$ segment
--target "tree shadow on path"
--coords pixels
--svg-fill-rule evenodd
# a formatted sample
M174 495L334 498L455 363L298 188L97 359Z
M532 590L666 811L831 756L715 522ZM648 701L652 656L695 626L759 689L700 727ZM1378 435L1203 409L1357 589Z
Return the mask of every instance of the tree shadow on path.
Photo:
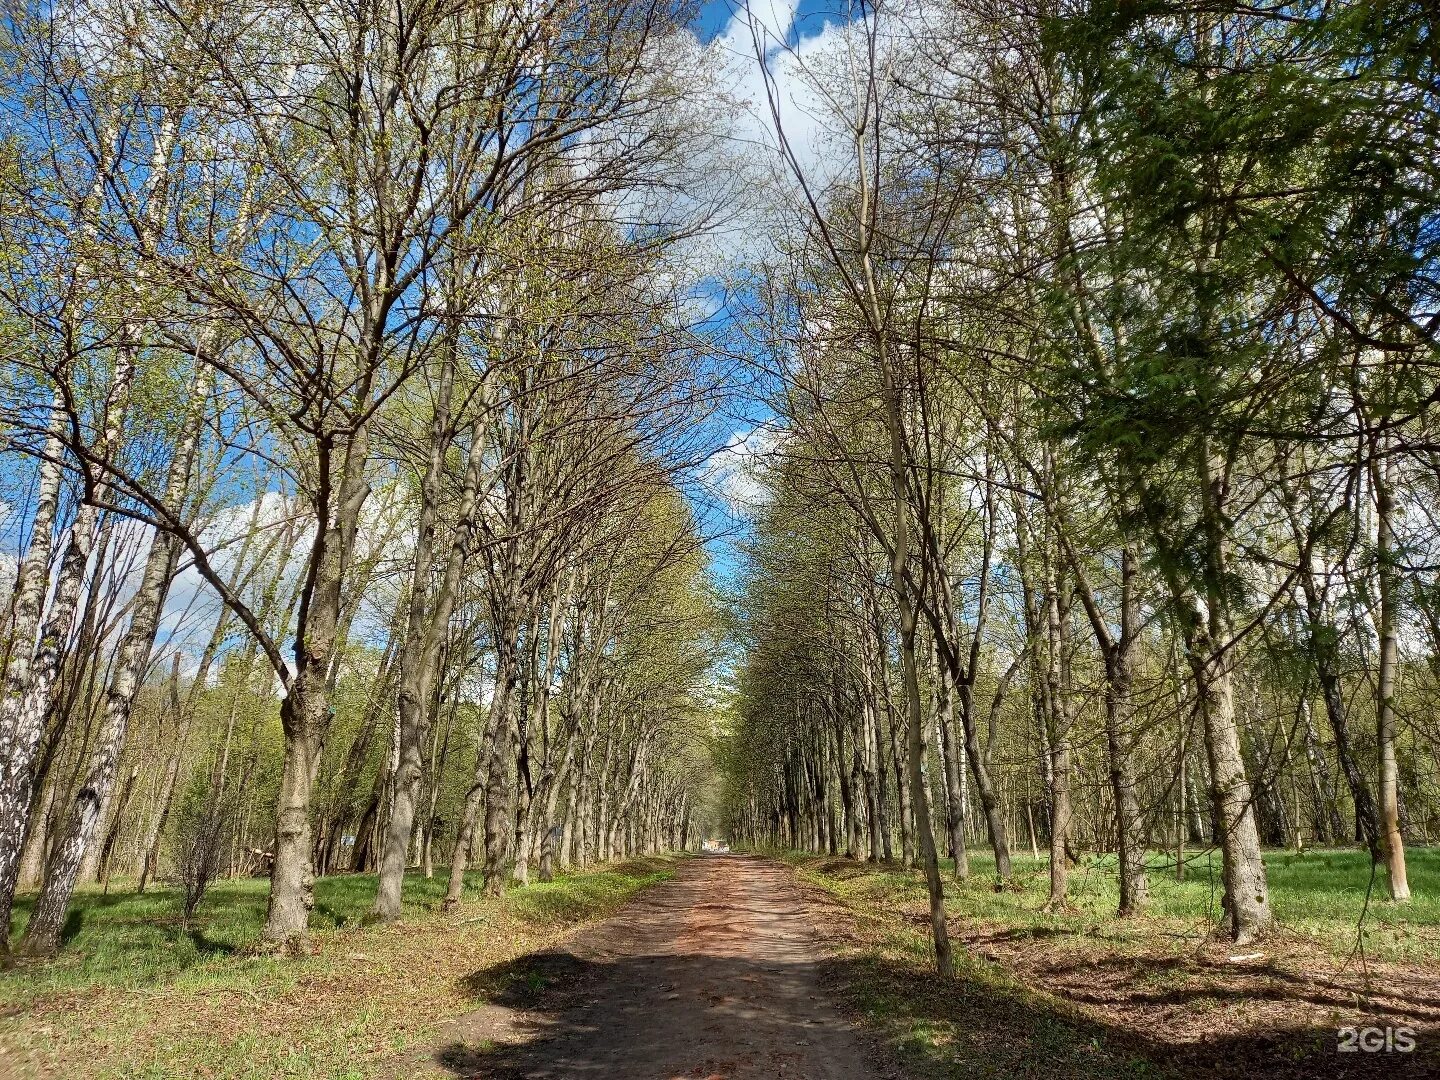
M1261 1076L1283 1080L1320 1077L1354 1080L1440 1076L1440 1056L1422 1031L1415 1052L1339 1052L1335 1026L1282 1026L1262 1033L1228 1034L1219 1022L1214 1036L1199 1042L1169 1042L1161 1030L1148 1037L982 973L963 975L950 984L905 963L874 957L766 962L702 955L646 955L590 960L565 950L535 954L471 975L466 986L487 1004L449 1027L430 1061L455 1077L513 1080L538 1078L604 1078L608 1080L775 1080L865 1080L909 1076L993 1077L1098 1080L1113 1077L1205 1078ZM898 1059L856 1030L830 1000L846 1001L899 1048Z
M548 952L475 974L468 984L489 1003L452 1026L432 1060L456 1076L510 1080L523 1077L688 1078L739 1080L786 1077L820 1080L870 1080L899 1074L875 1066L873 1051L819 989L819 963L786 961L760 963L740 958L669 954L590 960L565 952Z

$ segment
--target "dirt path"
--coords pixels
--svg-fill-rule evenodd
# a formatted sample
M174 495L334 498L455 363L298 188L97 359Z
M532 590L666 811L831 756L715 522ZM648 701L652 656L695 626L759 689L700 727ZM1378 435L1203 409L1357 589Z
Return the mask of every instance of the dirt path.
M703 856L682 863L674 880L647 891L618 915L576 936L563 951L539 954L476 981L493 1002L450 1026L428 1063L445 1075L492 1078L604 1078L610 1080L773 1080L778 1077L812 1080L879 1080L867 1046L825 996L818 975L819 958L803 896L786 869L764 860L737 856Z

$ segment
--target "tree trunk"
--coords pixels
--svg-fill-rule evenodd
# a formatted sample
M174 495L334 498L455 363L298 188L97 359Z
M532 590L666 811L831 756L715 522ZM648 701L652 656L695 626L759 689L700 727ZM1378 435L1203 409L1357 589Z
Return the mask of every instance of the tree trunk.
M960 684L959 689L960 714L966 753L984 816L996 864L996 877L999 882L1008 882L1012 875L1011 859L1003 808L991 778L987 758L981 747L974 712L973 691L969 684Z
M1386 865L1390 895L1395 902L1403 902L1410 898L1403 838L1400 824L1399 779L1395 750L1396 728L1394 701L1398 652L1398 591L1397 556L1393 527L1394 499L1389 476L1390 463L1381 457L1372 467L1376 503L1379 610L1377 625L1379 656L1376 698L1377 710L1378 784L1380 821L1380 849Z
M568 740L565 753L558 768L542 777L543 801L540 822L541 836L539 847L538 879L543 883L553 880L557 851L560 839L564 832L564 825L556 822L556 813L560 794L567 781L573 766L575 738L571 736Z
M468 865L472 845L476 838L482 812L489 818L487 803L497 756L495 746L503 738L502 731L511 727L510 712L516 679L513 635L506 631L496 633L496 678L484 733L478 750L474 775L466 799L461 824L452 854L445 903L448 909L458 904L463 896L464 874Z
M384 922L399 917L402 886L423 771L424 746L433 719L434 687L440 678L439 661L471 545L486 443L479 422L472 429L455 529L433 605L428 602L446 446L453 364L447 360L442 379L427 469L422 485L422 507L410 589L411 595L397 699L400 751L389 818L382 841L379 879L373 913Z
M946 668L943 663L936 666L936 690L939 733L943 752L943 766L946 794L946 821L950 846L954 860L953 875L958 880L968 879L970 872L963 813L965 795L961 774L964 764L961 758L964 752L955 738L953 707L953 688Z
M1204 722L1213 801L1219 825L1225 890L1225 914L1233 942L1245 945L1269 927L1273 920L1254 807L1253 794L1245 770L1236 719L1233 681L1234 659L1228 615L1228 579L1222 518L1225 485L1207 444L1200 448L1206 560L1203 575L1206 590L1204 610L1196 613L1194 623L1198 633L1188 645Z
M1123 917L1140 913L1147 903L1148 887L1145 875L1145 849L1142 817L1135 789L1135 753L1131 696L1133 680L1132 652L1138 620L1138 597L1134 583L1138 561L1133 548L1126 546L1122 552L1121 613L1121 635L1106 652L1106 728L1111 784L1115 808L1120 896L1117 914Z
M342 588L351 559L360 512L370 491L364 475L368 454L368 433L363 424L353 435L345 452L334 510L323 504L308 565L309 588L302 594L294 652L294 669L280 713L285 743L274 839L274 860L264 939L271 944L297 949L307 946L308 916L315 900L310 811L314 782L331 717L329 684L340 627ZM320 469L327 472L331 463L321 462Z
M1070 745L1070 730L1073 724L1073 699L1067 677L1069 640L1068 619L1059 595L1059 582L1053 582L1044 600L1049 648L1045 670L1047 682L1045 709L1048 723L1046 780L1049 788L1050 815L1049 856L1049 890L1047 908L1064 908L1068 903L1069 854L1067 848L1073 814L1070 793L1071 752Z
M285 741L281 781L277 806L271 886L263 937L268 942L297 950L305 945L308 928L308 915L314 904L314 880L310 810L315 773L319 764L322 732L329 706L324 670L311 665L296 675L281 710Z
M0 956L8 952L11 914L33 797L34 759L41 739L31 712L21 707L31 692L33 661L40 659L36 641L45 599L62 476L63 434L66 428L61 396L57 389L51 407L51 424L44 446L45 459L40 463L37 499L29 546L16 575L10 654L4 672L3 696L0 700Z

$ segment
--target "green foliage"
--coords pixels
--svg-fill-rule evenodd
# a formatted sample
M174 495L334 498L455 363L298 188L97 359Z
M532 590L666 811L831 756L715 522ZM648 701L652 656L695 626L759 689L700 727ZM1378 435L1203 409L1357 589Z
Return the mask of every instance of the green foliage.
M237 808L233 791L221 792L203 769L196 769L174 807L169 839L175 879L183 892L182 913L183 926L188 927L199 905L221 867L231 842L234 816Z

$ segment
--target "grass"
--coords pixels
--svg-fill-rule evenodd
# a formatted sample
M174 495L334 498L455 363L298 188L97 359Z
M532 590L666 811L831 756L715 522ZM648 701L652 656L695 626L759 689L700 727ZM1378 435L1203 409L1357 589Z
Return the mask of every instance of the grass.
M1143 1077L1204 1075L1229 1060L1277 1077L1312 1076L1334 1064L1337 1018L1369 1010L1369 1015L1424 1016L1432 1009L1383 966L1388 962L1434 968L1440 956L1440 851L1422 848L1408 852L1413 902L1400 906L1383 899L1383 878L1372 885L1369 858L1363 851L1272 852L1266 856L1272 903L1281 928L1258 946L1267 956L1249 970L1226 961L1231 950L1214 938L1220 912L1219 858L1191 861L1185 882L1174 881L1173 861L1155 855L1149 875L1151 901L1145 918L1118 920L1114 857L1091 857L1072 873L1070 910L1047 913L1048 867L1044 858L1016 857L1012 889L995 889L992 858L972 855L970 880L945 883L960 979L945 984L934 975L923 877L902 867L775 852L839 902L844 913L828 936L840 943L834 964L855 1008L925 1076L1008 1076ZM1344 968L1357 980L1353 958L1363 911L1363 949L1378 984L1374 998L1332 992L1326 981ZM1385 1062L1405 1076L1417 1058Z
M1440 952L1440 849L1417 847L1407 851L1412 901L1397 906L1386 898L1383 872L1372 880L1369 855L1361 850L1323 849L1302 853L1276 851L1265 854L1272 906L1278 923L1285 930L1309 939L1338 958L1354 953L1359 932L1366 958L1383 961L1432 961ZM1071 911L1054 913L1043 910L1048 894L1048 862L1025 855L1013 857L1012 889L996 891L994 884L994 861L990 855L972 855L970 880L958 883L947 879L947 906L954 916L1018 927L1144 938L1161 932L1199 938L1213 932L1221 915L1220 857L1191 854L1185 882L1175 881L1172 857L1152 856L1148 875L1150 900L1144 920L1117 920L1118 889L1114 856L1090 856L1072 871L1069 886ZM847 887L862 900L866 892L924 900L924 886L917 876L896 867L854 879Z
M366 916L377 884L372 874L318 879L312 920L316 955L293 960L254 951L265 914L267 881L252 879L217 882L189 930L182 927L177 891L78 891L59 957L51 963L25 963L0 974L0 1076L272 1077L279 1076L353 1078L369 1075L397 1053L424 1043L446 1020L476 1007L475 974L552 942L578 923L609 913L641 889L672 876L673 859L654 858L607 866L510 891L500 898L471 898L450 916L439 912L446 877L406 877L403 921L387 926L368 925ZM16 931L28 915L29 897L17 903Z

